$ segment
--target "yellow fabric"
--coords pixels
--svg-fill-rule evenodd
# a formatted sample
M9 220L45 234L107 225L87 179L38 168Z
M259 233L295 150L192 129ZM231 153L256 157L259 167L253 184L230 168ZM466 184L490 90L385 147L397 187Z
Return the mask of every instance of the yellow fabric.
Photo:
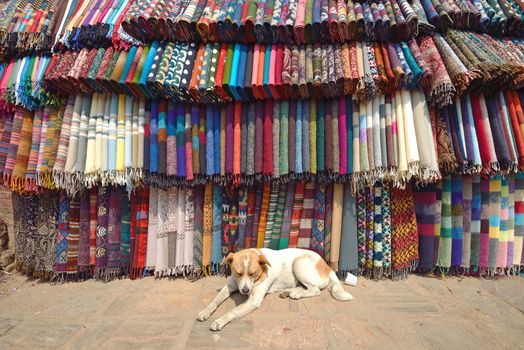
M117 143L116 166L116 172L125 172L125 114L126 96L122 93L119 97L118 104L117 127Z

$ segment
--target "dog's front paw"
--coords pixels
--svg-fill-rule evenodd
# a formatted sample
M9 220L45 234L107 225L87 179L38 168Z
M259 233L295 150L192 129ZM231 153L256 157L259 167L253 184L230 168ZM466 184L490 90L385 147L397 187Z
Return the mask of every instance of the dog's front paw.
M227 323L226 321L221 318L219 318L219 319L213 322L210 327L210 330L215 331L220 331Z
M212 315L213 311L206 309L205 309L199 313L197 317L197 320L201 322L206 321Z

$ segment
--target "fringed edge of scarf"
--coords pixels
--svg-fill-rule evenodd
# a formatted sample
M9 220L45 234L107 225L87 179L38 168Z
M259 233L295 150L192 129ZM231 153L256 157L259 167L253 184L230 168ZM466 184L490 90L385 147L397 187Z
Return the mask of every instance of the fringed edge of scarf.
M455 86L452 82L448 82L450 83L445 83L441 84L430 91L429 98L429 103L437 107L440 108L450 105L454 103L454 98L457 92Z
M36 178L37 186L53 190L56 189L56 185L53 180L53 177L52 172L44 171L46 172L38 172Z
M193 278L195 269L194 270L193 265L181 265L176 267L168 267L161 270L155 269L148 269L147 268L148 272L154 270L154 275L156 279L167 277L182 277Z
M360 272L358 268L352 270L346 269L342 269L337 271L336 274L339 279L344 280L346 277L348 273L350 273L356 276L360 276Z
M407 278L410 274L416 270L418 266L419 260L411 260L413 261L409 262L408 266L400 268L401 269L392 269L391 274L392 279L395 280L401 280Z
M69 272L54 272L51 278L51 283L56 284L60 284L70 282L79 282L87 280L94 277L91 271L88 269L83 271Z
M118 279L126 278L129 274L129 269L128 265L123 267L109 268L95 268L93 275L93 279L100 280L107 283L113 280Z
M55 274L55 271L35 270L34 266L29 266L25 264L17 258L15 257L14 265L15 265L16 270L26 275L45 280L52 281L53 278Z
M432 183L436 182L442 178L440 171L431 167L420 167L419 170L416 183L419 184L425 184Z
M471 71L473 70L467 70L456 74L453 78L453 82L456 88L457 93L460 97L464 92L469 90L470 86L472 87L476 85L476 81L481 80L482 78L481 72L477 70Z

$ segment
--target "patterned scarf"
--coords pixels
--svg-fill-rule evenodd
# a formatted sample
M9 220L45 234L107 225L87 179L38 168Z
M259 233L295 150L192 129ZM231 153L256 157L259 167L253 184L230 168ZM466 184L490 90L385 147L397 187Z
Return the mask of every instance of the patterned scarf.
M423 60L428 63L432 75L431 86L428 95L428 102L433 105L440 107L451 104L456 93L455 88L449 76L443 61L431 37L423 36L418 41Z
M65 192L61 192L60 195L58 211L58 230L56 247L55 270L55 279L63 280L65 276L67 260L68 250L69 217L69 200Z
M393 278L403 278L408 273L417 267L419 258L418 249L418 238L416 222L416 218L413 200L413 192L409 186L406 190L402 190L394 188L391 191L391 216L392 238L392 274Z
M109 213L110 189L106 187L100 186L98 189L97 204L96 202L97 210L96 242L95 256L96 260L94 274L95 278L100 278L105 275L105 271L108 266L108 245Z
M299 227L299 231L297 243L297 248L310 248L310 242L312 233L316 194L315 187L314 183L306 183L304 189L304 194L303 198L301 215Z

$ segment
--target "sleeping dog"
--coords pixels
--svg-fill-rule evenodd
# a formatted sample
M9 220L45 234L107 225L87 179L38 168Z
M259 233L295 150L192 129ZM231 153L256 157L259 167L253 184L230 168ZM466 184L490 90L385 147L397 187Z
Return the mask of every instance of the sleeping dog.
M205 321L213 314L220 304L226 300L232 293L238 291L244 295L248 295L247 301L232 310L212 323L210 329L217 332L233 320L240 318L260 307L264 298L267 293L281 293L280 297L288 297L295 300L319 295L326 286L334 299L342 301L348 301L353 299L352 295L344 290L336 274L317 253L308 250L292 248L278 251L264 248L262 249L247 249L234 253L230 253L224 260L230 266L231 274L226 283L217 296L197 317L197 321Z

